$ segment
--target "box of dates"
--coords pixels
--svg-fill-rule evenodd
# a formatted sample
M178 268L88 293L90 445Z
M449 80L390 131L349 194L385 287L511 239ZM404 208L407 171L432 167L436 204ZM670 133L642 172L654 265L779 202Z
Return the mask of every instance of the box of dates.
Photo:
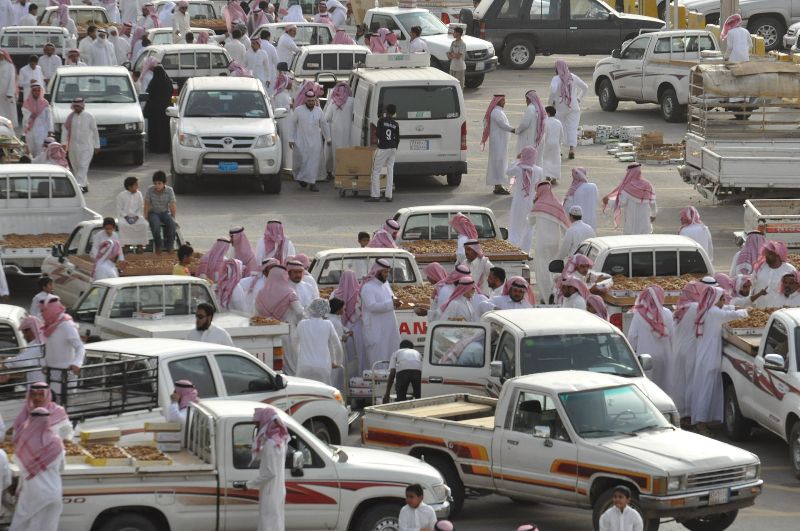
M85 461L92 466L125 466L130 465L131 458L126 452L116 445L106 444L87 444L82 447L89 454Z
M172 460L164 454L156 447L147 445L136 445L134 446L128 446L124 448L125 452L130 455L133 460L133 465L136 467L140 467L166 465L172 465Z

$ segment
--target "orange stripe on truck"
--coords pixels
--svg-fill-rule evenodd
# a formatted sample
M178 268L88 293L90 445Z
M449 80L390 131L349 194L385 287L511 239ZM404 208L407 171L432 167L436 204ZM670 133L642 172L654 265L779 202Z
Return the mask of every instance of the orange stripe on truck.
M635 483L643 492L650 492L651 488L651 477L647 475L627 470L609 467L579 463L574 461L554 460L550 468L551 473L584 479L588 479L595 474L604 472L626 477Z
M484 446L458 441L446 441L441 438L422 435L412 434L396 431L370 428L366 430L364 437L364 442L370 442L381 445L397 447L407 447L422 444L440 447L450 450L457 456L461 458L489 462L488 452Z

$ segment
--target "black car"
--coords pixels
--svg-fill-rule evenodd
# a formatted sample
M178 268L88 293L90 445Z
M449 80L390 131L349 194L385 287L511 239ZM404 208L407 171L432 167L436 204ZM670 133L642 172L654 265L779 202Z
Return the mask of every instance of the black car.
M461 22L467 25L467 33L488 40L494 45L502 64L515 69L526 69L532 64L537 53L545 55L560 53L585 55L594 54L609 54L613 48L620 48L623 42L639 34L642 29L651 31L663 29L665 25L663 21L656 18L620 13L604 2L597 0L483 0L475 10L465 9L460 12Z

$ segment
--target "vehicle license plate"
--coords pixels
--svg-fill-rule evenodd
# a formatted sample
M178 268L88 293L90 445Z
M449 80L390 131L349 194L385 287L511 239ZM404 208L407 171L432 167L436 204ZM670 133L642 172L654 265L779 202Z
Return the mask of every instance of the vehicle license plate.
M238 170L238 162L218 162L218 167L219 171L224 172L234 172Z
M430 141L428 140L410 140L410 150L428 150L430 149L429 145Z
M99 137L99 144L101 148L109 146L108 145L108 138L106 137L101 137L103 136Z
M729 489L726 488L722 489L711 490L709 493L709 505L717 505L727 503L729 500Z
M477 70L484 70L485 65L483 64L485 63L476 63L475 68Z

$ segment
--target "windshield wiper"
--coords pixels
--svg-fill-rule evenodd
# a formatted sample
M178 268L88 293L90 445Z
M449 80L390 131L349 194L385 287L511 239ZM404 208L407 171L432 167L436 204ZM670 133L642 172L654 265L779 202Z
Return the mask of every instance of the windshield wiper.
M593 429L595 430L585 430L580 432L580 436L584 436L588 434L593 434L602 433L613 434L618 433L611 430L597 429Z
M655 424L647 425L636 429L631 431L630 433L635 434L637 433L654 429L675 429L675 427L671 425L665 426Z

